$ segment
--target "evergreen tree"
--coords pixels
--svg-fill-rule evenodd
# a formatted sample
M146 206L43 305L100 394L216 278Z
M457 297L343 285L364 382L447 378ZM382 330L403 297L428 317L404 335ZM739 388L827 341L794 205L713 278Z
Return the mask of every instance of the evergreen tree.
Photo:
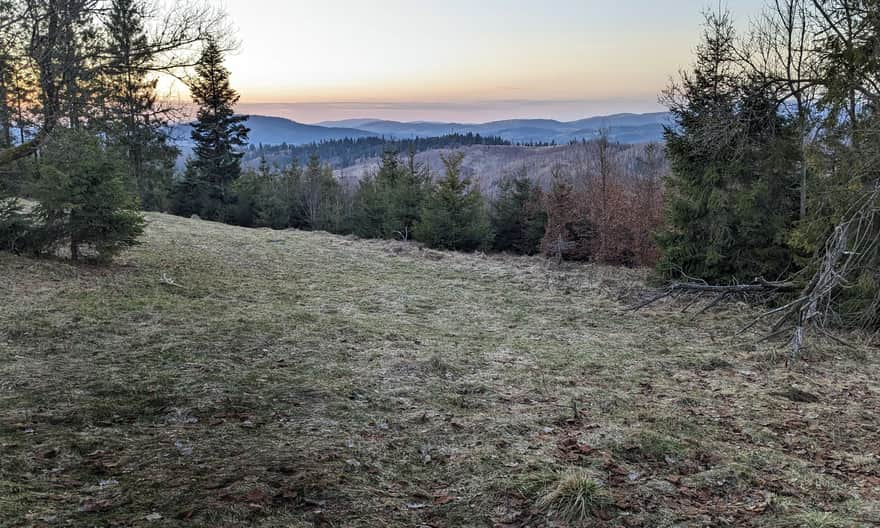
M389 218L391 213L391 203L390 190L402 176L399 162L396 151L390 150L385 150L382 155L382 159L379 170L374 174L367 174L359 183L355 198L355 220L354 231L359 237L386 239L392 236L388 231Z
M225 219L228 223L245 227L255 227L259 225L257 220L261 206L260 200L263 194L264 183L260 174L252 170L242 172L241 176L232 183L229 188L230 198Z
M302 173L299 183L297 194L304 228L312 230L323 230L333 232L342 232L346 223L344 218L343 197L344 190L336 179L330 166L322 163L317 153L313 153Z
M499 184L499 195L492 205L491 220L494 235L493 248L499 251L507 251L530 255L537 253L540 249L540 243L545 233L547 218L543 194L539 186L533 184L527 175L525 167L517 175L503 179Z
M492 234L484 199L479 190L473 187L469 178L461 176L461 167L463 160L463 154L459 153L442 158L447 174L435 186L427 198L421 212L421 218L415 229L415 238L432 247L455 250L474 250L486 247L491 242Z
M584 194L577 192L560 171L555 171L553 182L545 198L546 214L546 227L544 236L541 242L541 251L546 256L560 260L565 259L585 261L591 259L595 236L595 229L591 219L590 205L585 198Z
M385 228L385 232L390 232L393 237L405 239L411 238L415 226L421 218L422 209L431 181L431 175L429 169L415 160L415 150L410 150L405 167L400 172L400 176L389 191L390 197L390 209Z
M165 130L167 124L162 111L157 104L155 91L157 78L147 78L147 74L153 67L155 51L150 44L144 26L144 4L139 0L112 0L105 24L109 41L107 45L108 63L105 68L108 81L106 88L108 108L106 117L109 136L111 140L121 145L128 160L132 183L140 198L142 208L149 210L162 210L167 206L175 160L179 153L178 149L169 144Z
M422 165L415 161L415 152L411 151L406 165L402 164L397 152L387 149L383 154L381 166L376 174L363 179L360 183L356 196L355 233L362 237L410 239L415 224L419 219L430 177L428 170Z
M109 260L122 249L135 245L144 228L144 220L136 211L136 200L126 188L125 179L128 168L125 160L116 149L102 144L99 138L89 132L58 129L52 140L44 149L38 167L39 177L32 193L39 203L35 210L36 226L32 228L31 245L43 251L54 251L61 243L68 246L72 260L78 260L84 247L94 250L96 258L103 261Z
M786 243L786 235L797 218L797 203L791 189L797 188L795 170L797 154L793 124L780 114L773 94L768 92L766 79L745 75L737 68L733 24L727 13L707 15L706 27L692 74L683 76L680 86L673 86L667 93L667 100L677 125L666 129L667 152L671 163L671 174L666 183L668 193L667 226L659 238L662 254L659 270L668 277L688 276L716 282L747 281L760 276L775 279L789 271L794 255Z
M286 227L305 228L305 220L302 209L300 197L302 180L302 169L297 163L293 163L285 169L278 175L278 193L284 203L285 209Z
M191 136L195 144L193 157L188 161L185 174L175 193L175 212L186 215L195 213L205 219L226 220L231 202L230 186L241 174L241 159L249 130L244 124L247 117L234 114L234 106L239 98L238 93L230 87L228 70L223 66L223 53L215 40L209 40L196 67L196 77L189 85L194 101L198 106L197 120L193 125Z
M289 207L286 198L287 194L282 174L274 174L264 157L260 164L257 174L259 183L258 187L257 202L254 221L256 226L280 229L288 227L290 223Z

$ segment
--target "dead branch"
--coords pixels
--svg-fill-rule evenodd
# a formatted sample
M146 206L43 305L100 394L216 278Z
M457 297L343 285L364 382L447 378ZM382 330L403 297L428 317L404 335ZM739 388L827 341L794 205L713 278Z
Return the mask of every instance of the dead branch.
M835 314L835 300L840 293L849 286L854 274L870 265L877 249L875 229L880 218L880 180L876 180L872 189L834 229L819 256L820 265L809 283L796 300L763 314L739 332L743 332L770 315L782 314L771 328L769 335L760 340L765 341L787 332L791 332L789 362L797 360L807 337L808 330L813 330L833 340L852 348L856 347L832 335L825 327Z
M715 285L699 282L673 282L659 294L629 309L631 311L637 311L674 294L682 292L694 294L698 296L705 294L715 294L716 298L696 314L698 315L715 306L730 295L749 295L778 293L794 291L797 287L793 282L775 282L767 281L761 278L756 278L751 284Z

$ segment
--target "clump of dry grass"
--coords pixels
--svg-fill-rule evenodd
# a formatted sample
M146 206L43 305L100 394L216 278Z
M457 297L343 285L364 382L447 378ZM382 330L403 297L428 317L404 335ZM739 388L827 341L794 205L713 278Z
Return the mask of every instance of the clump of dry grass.
M855 525L840 516L830 512L822 512L813 511L798 514L793 516L785 522L785 527L798 528L849 528Z
M540 509L546 511L551 515L570 523L584 525L606 513L613 503L612 498L595 476L584 470L579 469L567 471L560 475L542 497L537 501L536 506Z

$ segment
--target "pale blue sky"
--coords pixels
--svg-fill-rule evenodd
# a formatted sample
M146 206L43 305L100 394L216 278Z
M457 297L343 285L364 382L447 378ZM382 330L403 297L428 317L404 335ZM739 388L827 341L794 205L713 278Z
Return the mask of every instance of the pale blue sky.
M242 93L243 111L278 114L306 122L353 117L472 121L519 117L546 117L570 119L611 112L660 110L656 95L679 68L687 66L698 39L701 11L718 3L695 0L474 0L226 0L225 4L242 44L240 51L228 59L235 87ZM764 0L730 0L726 3L742 26L759 12Z

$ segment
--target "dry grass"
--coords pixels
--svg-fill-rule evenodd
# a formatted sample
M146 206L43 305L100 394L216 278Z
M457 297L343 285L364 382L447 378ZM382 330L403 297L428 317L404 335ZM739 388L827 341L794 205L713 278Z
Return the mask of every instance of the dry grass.
M582 470L570 470L559 477L542 497L536 503L537 508L548 511L552 516L577 525L591 524L604 514L611 501L601 484L594 476Z
M641 287L638 273L595 267L551 268L541 260L423 252L412 247L293 231L248 230L152 214L145 244L106 269L0 255L0 526L565 526L538 503L557 475L583 471L601 481L609 508L590 522L610 526L861 526L880 521L880 393L877 355L858 355L832 344L818 344L795 370L785 370L772 353L726 337L753 314L747 306L730 305L695 322L669 304L633 315L619 298ZM814 403L787 399L792 387L819 397Z

